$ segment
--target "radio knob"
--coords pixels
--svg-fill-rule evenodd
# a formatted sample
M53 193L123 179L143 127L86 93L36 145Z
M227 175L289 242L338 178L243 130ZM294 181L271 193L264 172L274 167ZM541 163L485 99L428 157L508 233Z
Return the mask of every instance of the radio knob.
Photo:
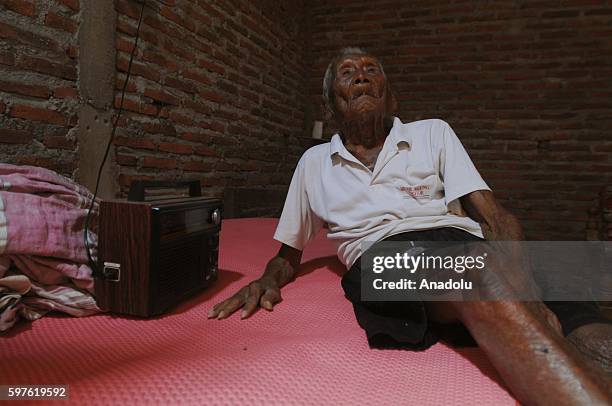
M221 223L221 212L219 209L215 209L212 214L211 217L213 224L218 225Z

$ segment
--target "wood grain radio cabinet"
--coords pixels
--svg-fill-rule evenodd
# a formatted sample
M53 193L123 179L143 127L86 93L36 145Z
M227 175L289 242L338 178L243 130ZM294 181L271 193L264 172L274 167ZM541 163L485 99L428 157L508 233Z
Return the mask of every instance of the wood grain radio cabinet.
M102 275L95 278L95 294L99 308L111 312L146 317L162 314L185 299L203 290L216 280L218 271L219 234L221 226L222 203L217 199L199 197L199 184L190 184L190 198L172 198L144 201L144 193L134 195L133 190L139 188L132 185L129 199L142 201L102 201L100 205L100 220L97 268ZM152 183L158 186L164 182L142 182L146 188Z

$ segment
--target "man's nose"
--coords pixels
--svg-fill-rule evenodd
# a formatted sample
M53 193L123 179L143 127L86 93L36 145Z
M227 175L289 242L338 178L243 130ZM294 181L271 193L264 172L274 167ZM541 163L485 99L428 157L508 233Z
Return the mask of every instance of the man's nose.
M354 84L359 84L370 83L370 81L365 74L363 70L360 69L355 76L354 80Z

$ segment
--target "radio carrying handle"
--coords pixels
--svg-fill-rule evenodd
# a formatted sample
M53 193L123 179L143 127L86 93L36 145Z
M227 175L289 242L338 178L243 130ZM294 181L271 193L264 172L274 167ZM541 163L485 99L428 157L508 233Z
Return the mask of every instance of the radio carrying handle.
M189 197L201 197L201 184L199 180L183 181L166 181L144 180L132 181L128 194L128 201L145 201L145 193L146 189L157 188L170 188L189 187Z

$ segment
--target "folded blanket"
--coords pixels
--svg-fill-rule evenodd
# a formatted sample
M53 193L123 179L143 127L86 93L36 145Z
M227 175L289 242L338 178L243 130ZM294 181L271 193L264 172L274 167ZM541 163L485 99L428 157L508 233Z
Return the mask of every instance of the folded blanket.
M88 190L67 178L47 169L29 166L18 166L0 163L0 331L5 331L15 323L20 316L33 321L52 309L78 316L88 315L99 311L92 296L93 290L92 270L87 266L88 259L83 236L86 215L93 196ZM96 257L98 203L95 202L89 223L88 240L92 257Z

